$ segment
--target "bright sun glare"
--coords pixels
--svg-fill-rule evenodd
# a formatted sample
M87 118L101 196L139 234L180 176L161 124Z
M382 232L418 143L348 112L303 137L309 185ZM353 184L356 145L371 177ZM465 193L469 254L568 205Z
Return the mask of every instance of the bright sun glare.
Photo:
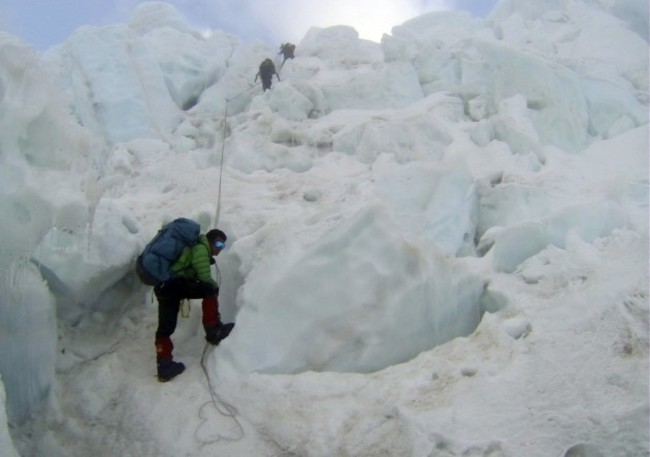
M384 33L390 33L392 27L398 25L411 18L418 15L419 11L412 1L408 0L358 0L354 2L343 0L336 0L333 4L338 4L335 9L332 4L328 9L314 16L314 21L322 22L324 26L343 24L349 25L355 28L361 38L379 42Z

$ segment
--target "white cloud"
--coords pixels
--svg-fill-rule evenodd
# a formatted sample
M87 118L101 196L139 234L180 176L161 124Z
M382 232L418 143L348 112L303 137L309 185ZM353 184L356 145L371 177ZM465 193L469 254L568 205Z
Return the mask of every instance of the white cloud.
M324 27L336 25L348 25L354 27L362 38L379 41L384 33L390 33L393 26L398 25L411 18L429 11L449 9L450 2L445 0L426 1L416 0L356 0L352 3L348 0L291 0L279 2L275 0L256 0L252 1L232 0L174 0L170 2L192 21L197 22L199 26L225 30L236 34L245 39L258 39L274 43L286 41L299 42L311 26ZM133 4L134 0L119 0L124 2Z
M425 7L419 0L356 0L352 3L348 0L295 0L278 3L274 0L255 1L255 21L261 24L268 30L269 34L278 38L283 34L293 36L295 40L300 39L311 26L326 27L336 25L350 25L358 31L361 38L379 41L384 33L390 33L392 27L426 11L446 9L446 1L437 1L435 5L431 2Z
M389 32L392 27L419 13L416 3L411 0L359 0L352 2L345 0L330 0L326 1L305 1L285 2L278 12L276 8L276 24L282 24L282 28L288 29L295 33L297 32L303 34L312 26L325 27L337 25L349 25L355 28L363 38L379 41L383 33ZM274 4L273 0L265 0L269 5ZM265 20L264 16L259 19Z

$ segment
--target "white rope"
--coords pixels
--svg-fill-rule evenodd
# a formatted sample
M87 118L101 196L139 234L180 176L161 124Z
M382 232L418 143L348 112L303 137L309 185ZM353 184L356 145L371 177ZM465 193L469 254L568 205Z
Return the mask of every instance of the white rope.
M229 101L230 100L226 99L226 106L224 115L222 141L220 163L219 167L220 169L219 174L218 189L217 206L215 216L214 225L217 229L220 215L222 187L223 166L224 158L225 147L226 133L227 124L228 108Z
M252 86L239 93L230 99L226 98L226 103L223 123L222 134L222 140L220 157L219 166L220 167L219 176L218 192L216 214L215 212L214 228L218 228L218 224L220 215L222 188L223 167L225 152L225 146L227 125L228 111L229 102L235 99L254 88L256 86L252 84Z

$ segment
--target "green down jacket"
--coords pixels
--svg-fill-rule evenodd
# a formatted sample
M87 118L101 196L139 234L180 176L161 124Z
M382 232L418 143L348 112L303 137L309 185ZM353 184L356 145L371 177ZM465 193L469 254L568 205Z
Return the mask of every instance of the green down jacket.
M201 234L199 238L199 242L193 246L184 248L180 256L171 266L171 271L175 276L188 279L192 279L218 287L211 274L210 262L212 255L210 245L205 235Z

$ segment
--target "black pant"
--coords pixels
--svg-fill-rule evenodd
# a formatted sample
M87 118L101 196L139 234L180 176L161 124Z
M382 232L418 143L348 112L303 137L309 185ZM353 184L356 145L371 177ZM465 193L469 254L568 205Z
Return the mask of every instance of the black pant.
M180 278L173 278L155 287L154 292L158 301L158 327L156 333L156 339L172 336L176 327L181 299L196 299L218 294L219 288L199 281Z

